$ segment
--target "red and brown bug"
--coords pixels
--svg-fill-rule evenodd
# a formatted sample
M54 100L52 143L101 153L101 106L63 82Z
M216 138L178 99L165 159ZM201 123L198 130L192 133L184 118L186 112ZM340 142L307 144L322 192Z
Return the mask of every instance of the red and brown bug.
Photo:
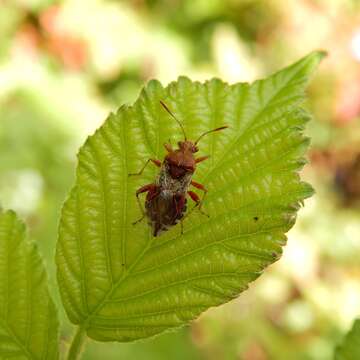
M184 129L181 123L163 102L159 101L163 107L175 120L179 124L184 136L184 141L178 141L178 149L174 150L169 142L164 144L167 154L162 162L156 159L149 159L138 173L128 175L141 175L147 165L151 162L160 168L160 172L155 182L141 187L136 191L136 195L139 206L143 216L132 224L140 222L146 216L152 228L155 237L181 221L181 232L183 232L183 227L182 223L186 210L187 194L196 203L195 207L197 207L203 214L207 216L201 209L207 190L203 185L192 180L197 164L209 158L209 156L204 156L195 158L194 154L199 151L197 144L202 137L210 133L222 130L227 128L227 126L219 127L201 134L195 142L188 140ZM191 186L192 186L205 192L201 200L195 192L187 189ZM144 211L144 209L139 198L139 194L147 192Z

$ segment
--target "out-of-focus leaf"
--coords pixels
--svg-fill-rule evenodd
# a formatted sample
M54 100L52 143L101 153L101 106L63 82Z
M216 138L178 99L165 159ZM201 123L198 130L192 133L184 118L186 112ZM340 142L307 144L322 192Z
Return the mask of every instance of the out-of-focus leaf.
M360 319L356 319L354 323L352 329L348 333L342 343L342 344L338 346L335 352L334 360L353 360L360 359Z
M80 151L76 183L62 210L56 258L58 271L58 280L65 309L71 321L85 329L91 338L104 341L130 341L151 336L166 330L186 324L210 307L222 304L236 297L270 264L280 257L286 238L285 234L294 224L297 210L302 200L313 193L311 186L300 181L297 171L304 165L303 155L310 141L301 134L309 117L300 106L309 77L323 57L323 53L315 52L265 80L258 81L251 85L244 83L229 85L217 79L203 83L193 82L183 76L165 88L157 81L150 81L132 107L122 107L116 114L112 114L98 131L88 139ZM198 165L194 178L210 189L203 208L211 215L209 219L194 212L185 220L183 236L178 225L162 236L153 239L149 228L144 222L135 227L130 224L140 216L135 196L136 189L142 185L153 182L158 170L148 168L141 178L129 178L128 174L138 171L149 157L163 158L165 154L162 144L170 138L173 143L183 138L180 129L159 104L160 100L164 101L184 125L189 139L196 139L201 133L227 123L231 129L203 138L199 145L201 155L210 155L211 159Z
M36 248L34 244L25 241L25 226L11 210L0 214L0 359L10 359L53 360L58 358L58 320L55 306L49 294L44 266Z

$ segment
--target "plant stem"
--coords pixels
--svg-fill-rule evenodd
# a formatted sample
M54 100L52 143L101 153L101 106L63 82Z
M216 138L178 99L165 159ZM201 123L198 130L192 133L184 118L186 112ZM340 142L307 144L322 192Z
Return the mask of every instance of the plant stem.
M68 360L75 360L79 359L84 343L86 339L86 331L82 326L78 327L74 337L73 338L68 352L67 359Z

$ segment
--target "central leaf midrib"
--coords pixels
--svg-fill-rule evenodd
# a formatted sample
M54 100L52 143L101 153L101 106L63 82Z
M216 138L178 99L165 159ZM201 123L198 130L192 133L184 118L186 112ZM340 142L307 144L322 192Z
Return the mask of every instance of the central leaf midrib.
M135 267L145 254L151 246L152 242L154 241L155 237L151 238L153 239L150 239L149 243L139 255L128 269L120 278L119 280L115 282L113 286L108 291L103 298L99 303L98 306L95 307L93 311L89 312L88 316L84 319L83 324L80 325L83 326L87 329L91 319L95 316L96 316L97 312L105 305L108 299L113 293L122 283L122 282L126 280L127 276L131 273L131 270Z

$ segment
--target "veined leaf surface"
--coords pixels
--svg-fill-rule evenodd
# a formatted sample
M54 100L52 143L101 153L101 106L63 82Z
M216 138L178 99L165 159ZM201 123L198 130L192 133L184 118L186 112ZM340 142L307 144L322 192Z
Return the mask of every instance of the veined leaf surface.
M356 319L354 323L352 329L348 332L343 341L341 345L336 348L334 360L351 360L360 359L360 319Z
M57 312L48 291L45 268L34 244L25 241L25 226L11 210L0 214L0 359L56 360L58 356L58 323Z
M133 106L122 106L116 114L111 114L102 127L86 141L79 153L76 183L63 207L57 249L58 280L64 305L70 320L86 329L89 337L99 340L129 341L154 335L168 329L186 324L208 308L224 303L236 297L270 264L280 257L286 238L285 234L294 224L297 210L302 200L314 193L310 185L301 182L297 172L304 164L303 155L310 142L301 133L310 116L300 107L308 79L324 54L316 51L289 67L265 79L251 85L243 83L229 85L217 79L203 83L193 82L183 76L165 88L157 81L149 82ZM159 237L153 238L146 221L136 226L131 224L141 216L135 197L136 188L154 181L159 169L149 166L140 177L128 177L129 173L137 172L149 157L155 157L162 160L166 154L162 144L170 139L173 145L183 137L180 128L159 104L163 100L185 127L188 138L194 140L205 131L227 124L231 128L201 139L199 155L211 155L209 160L199 164L193 179L204 184L209 191L203 208L211 217L205 217L195 211L184 220L184 234L181 236L179 224Z

